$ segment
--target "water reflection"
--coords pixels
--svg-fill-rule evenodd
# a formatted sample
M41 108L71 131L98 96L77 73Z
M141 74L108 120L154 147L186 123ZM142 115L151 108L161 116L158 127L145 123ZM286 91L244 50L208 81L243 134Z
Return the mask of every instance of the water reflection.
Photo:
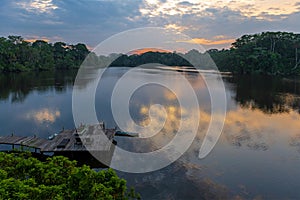
M143 199L180 199L178 200L185 199L230 199L230 193L226 187L226 186L219 184L204 176L199 174L206 173L197 165L189 164L182 162L176 162L161 170L155 172L144 174L127 174L119 172L118 175L127 179L127 185L133 185L137 191L141 193Z
M54 91L60 93L65 92L68 87L72 87L77 71L55 71L51 72L32 72L16 74L0 74L0 101L9 101L12 103L20 103L24 102L28 95L35 91L39 93L47 93L50 91Z
M291 136L290 143L288 143L298 151L296 152L299 152L300 154L300 134L298 134L296 135L292 137Z
M231 144L238 147L247 147L251 149L258 150L267 150L272 144L274 140L284 137L286 142L288 137L292 137L296 135L300 129L300 115L295 111L291 111L288 113L275 114L271 115L266 115L264 111L258 110L252 110L243 108L239 108L233 111L233 110L228 112L225 124L224 131L226 138L229 142Z
M30 111L30 112L25 114L25 118L28 120L34 120L38 123L42 123L47 122L53 123L57 120L56 119L60 117L61 113L59 110L51 110L47 108L43 108L43 109L36 111Z
M200 110L192 109L188 111L190 116L200 111L200 127L196 139L190 148L180 160L165 169L150 174L149 179L159 181L151 185L147 180L137 178L139 175L123 175L124 177L136 180L132 184L138 187L142 194L146 194L152 198L186 198L197 199L201 189L196 189L191 186L189 192L177 184L176 179L187 184L192 183L203 188L204 175L213 172L214 176L209 174L210 182L212 178L226 184L226 190L230 190L230 198L237 197L254 198L258 197L271 198L300 197L300 193L290 188L280 187L280 183L276 182L273 177L300 186L291 176L300 176L294 165L300 164L300 159L295 158L295 154L291 150L291 146L299 148L300 141L294 139L299 134L300 126L299 119L298 90L291 91L289 86L276 88L271 91L265 92L269 88L265 86L253 88L249 87L247 78L245 79L244 90L248 90L249 94L245 92L237 94L240 90L240 85L233 83L231 77L226 84L228 97L235 97L236 102L229 98L229 107L222 136L214 151L204 160L198 160L199 149L211 118L209 96L204 84L198 84L196 88L200 105ZM149 111L152 105L158 103L164 106L164 110L158 109L151 110L152 124L160 124L166 113L167 119L162 130L156 135L142 141L138 139L118 139L121 147L128 150L140 152L148 152L161 148L172 140L178 129L182 115L186 112L185 108L179 107L174 94L162 87L153 86L141 87L132 97L130 110L135 122L146 127L149 123L150 117ZM174 197L169 193L159 192L157 196L149 193L149 188L154 191L168 189L177 192ZM183 92L176 95L185 95L185 89L175 82L173 77L164 78L172 82ZM218 185L217 189L214 194L222 194L222 199L226 198L226 194L222 192L222 186ZM183 174L178 175L172 167L180 165ZM185 124L194 124L194 117L188 117ZM199 170L193 166L206 166L208 170ZM196 76L187 77L191 82L195 79L202 79ZM127 130L135 131L132 124L128 124ZM289 175L274 172L289 170ZM261 179L265 179L262 187L255 189L258 185L262 185ZM173 185L165 186L172 181ZM179 192L174 188L182 188ZM192 178L186 174L193 174ZM269 104L270 99L275 101ZM232 169L226 167L233 165ZM290 143L291 139L296 142ZM287 191L291 195L286 195ZM237 166L236 162L241 163ZM276 170L269 170L275 168Z
M28 73L12 74L0 74L0 81L0 135L7 135L13 133L17 135L22 135L26 136L35 135L46 138L52 134L60 131L63 127L68 128L74 128L74 124L72 120L71 105L71 100L72 86L76 75L76 71L58 71L54 72L42 72L36 73L32 72Z
M286 100L280 102L282 107L286 108L285 111L276 109L275 103L270 107L264 104L263 108L272 108L272 114L271 110L259 109L261 107L254 107L245 102L239 101L239 104L229 108L226 118L223 133L223 137L229 144L239 148L246 148L250 150L258 150L265 151L269 149L278 134L282 135L286 141L291 137L297 135L300 128L300 117L297 106L293 109L290 105L297 105L298 96L289 94L279 96ZM209 96L206 89L202 87L197 89L198 98L200 99L200 110L191 109L188 111L183 107L179 107L176 96L166 88L154 86L141 87L132 98L130 109L135 120L135 122L142 126L147 126L150 120L149 113L151 106L158 103L164 106L164 109L157 108L151 110L152 114L152 124L157 124L151 132L155 131L167 113L167 119L162 130L155 136L151 138L152 148L156 149L163 146L171 140L178 129L180 123L181 117L188 113L190 117L186 118L187 126L194 124L193 113L200 112L200 127L196 138L200 145L212 116L211 116L207 96ZM127 131L136 132L140 131L132 128L134 124L128 124ZM133 146L137 148L139 147L145 151L145 145L139 142ZM229 91L229 95L234 96L235 91ZM176 95L184 95L185 88L181 88L183 94ZM213 117L218 119L217 114ZM180 84L176 87L180 88ZM124 144L128 144L126 141Z
M300 117L299 113L300 105L300 82L295 79L247 76L239 77L224 77L227 96L228 111L222 135L213 152L203 160L198 159L199 149L211 118L209 95L205 83L199 74L194 73L178 72L183 73L197 92L200 110L180 108L175 94L163 87L156 85L148 85L137 90L130 100L130 113L134 121L143 126L148 126L151 115L154 124L159 124L164 116L167 116L163 129L155 136L141 140L134 138L117 138L119 147L136 152L147 152L160 148L171 141L178 129L180 117L187 115L186 125L193 124L193 115L200 113L200 126L195 140L187 152L177 161L164 169L151 173L137 175L118 172L123 177L127 179L129 184L136 187L137 191L149 199L219 199L239 197L250 199L260 196L264 198L291 198L300 199L299 182L300 172L296 166L300 166ZM45 138L63 128L73 128L72 107L72 86L77 72L60 72L31 73L8 75L0 75L0 134L6 135L12 132L19 135L37 135ZM97 90L96 99L96 107L98 119L106 121L108 127L115 127L115 123L110 108L110 99L114 84L129 69L125 68L112 68L107 70ZM162 71L150 69L145 69L132 77L133 80L158 75L167 80L180 89L179 95L186 96L185 90L167 70ZM158 107L150 108L153 104L160 104L164 106L164 110ZM127 129L132 131L132 124L127 124ZM87 76L86 85L91 80Z
M253 109L258 109L270 114L275 113L279 113L288 112L292 110L297 110L298 113L300 113L300 86L299 82L297 78L287 78L273 77L257 76L251 75L253 76L239 76L228 78L225 80L234 84L235 90L235 100L243 107Z

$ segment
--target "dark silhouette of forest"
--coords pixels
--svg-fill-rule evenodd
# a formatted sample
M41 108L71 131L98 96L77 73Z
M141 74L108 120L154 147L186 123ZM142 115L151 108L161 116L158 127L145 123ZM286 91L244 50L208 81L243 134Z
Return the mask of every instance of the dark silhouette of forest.
M78 69L88 54L89 56L85 64L90 65L103 66L103 64L111 66L124 66L133 67L149 63L158 63L169 66L193 66L202 69L216 69L217 66L220 71L226 71L238 74L288 75L300 75L300 34L281 32L263 32L258 34L244 35L236 40L229 49L211 49L203 53L201 53L196 50L191 50L185 54L173 52L168 53L164 52L147 52L140 55L134 54L135 55L113 54L108 56L98 55L89 51L85 44L70 45L62 42L50 43L40 40L33 42L29 42L25 40L20 36L8 36L8 38L0 37L0 72L42 71L66 69Z
M235 41L230 49L216 50L216 49L207 51L211 56L221 71L228 71L239 74L256 74L279 75L300 75L300 34L281 32L264 32L259 34L245 35Z
M0 71L5 72L11 72L34 71L42 71L56 69L67 69L78 68L89 52L85 44L68 45L62 42L57 42L53 44L47 42L42 40L37 40L34 42L29 42L25 40L20 36L8 36L8 38L0 37Z

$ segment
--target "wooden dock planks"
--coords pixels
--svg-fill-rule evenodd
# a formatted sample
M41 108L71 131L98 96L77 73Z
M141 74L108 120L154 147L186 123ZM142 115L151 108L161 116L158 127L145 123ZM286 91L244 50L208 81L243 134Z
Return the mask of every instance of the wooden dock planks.
M109 151L115 134L115 129L104 129L104 127L99 125L95 125L91 126L80 127L78 130L84 131L78 134L77 129L71 130L64 130L59 133L56 137L51 140L48 140L43 138L39 138L35 136L13 136L15 135L7 136L0 136L0 144L5 144L10 145L14 148L18 146L28 147L38 149L41 153L46 152L60 152L67 151L71 152L82 151L86 151L90 148L86 148L87 145L91 145L90 143L92 142L98 145L96 150L103 151ZM86 140L81 143L83 144L78 144L78 135L85 134L80 136L80 138ZM100 131L106 135L105 137Z

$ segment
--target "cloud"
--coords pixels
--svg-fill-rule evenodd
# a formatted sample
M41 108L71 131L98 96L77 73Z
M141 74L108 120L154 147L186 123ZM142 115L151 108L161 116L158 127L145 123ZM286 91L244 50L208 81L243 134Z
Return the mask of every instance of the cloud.
M55 36L63 39L61 40L68 43L76 43L81 42L93 47L106 38L116 33L132 28L136 28L147 24L147 19L140 15L139 10L139 0L134 4L130 1L81 1L71 1L67 0L63 1L50 0L44 1L13 1L3 0L2 4L4 4L6 8L0 7L0 25L6 28L0 29L0 35L6 36L9 35L38 35L50 38L50 42L52 42L51 38Z
M50 37L45 36L31 35L25 35L23 36L25 41L30 42L35 42L37 40L42 40L48 42L49 42L52 41L50 42L62 41L62 38L56 36Z
M30 39L25 39L25 41L33 43L34 42L38 40L43 40L41 41L49 42L50 40L44 37L40 37L42 38L39 37L38 38Z
M178 25L173 23L174 24L168 24L163 27L167 29L172 29L173 30L182 32L187 29L187 27L181 26Z
M160 16L164 16L181 15L189 13L198 16L205 16L210 13L214 11L222 9L227 8L234 11L240 11L243 16L250 17L260 17L261 14L265 12L270 15L275 15L290 14L298 11L299 9L294 5L297 4L297 0L282 1L262 0L255 0L251 1L247 0L235 1L230 0L226 1L213 0L209 1L202 1L188 0L184 1L178 0L173 0L157 1L153 4L153 0L145 0L143 5L141 8L141 12L150 16L151 17Z
M209 1L187 0L135 0L134 2L127 0L122 1L104 0L82 0L76 1L66 0L62 1L56 0L2 0L0 10L0 23L2 28L0 34L4 36L13 34L20 35L38 35L50 38L50 43L52 37L60 37L64 41L68 43L76 43L81 42L93 47L105 39L114 34L133 28L137 28L153 26L163 27L185 33L192 38L202 38L207 40L197 41L208 45L209 48L223 48L229 47L230 43L226 43L225 40L239 37L244 34L254 33L264 31L299 31L298 21L299 17L299 3L295 0L280 1L270 0L244 0L238 1L228 0L224 1L214 0ZM223 39L214 38L219 35L224 35L227 37Z
M230 0L226 1L222 1L214 0L210 1L178 0L167 0L161 1L157 4L149 4L147 0L145 0L143 4L141 4L140 11L143 15L148 17L154 25L159 24L164 24L164 26L171 24L178 27L184 27L183 32L193 38L203 38L211 40L218 35L227 35L231 38L237 38L244 34L253 33L270 30L278 31L279 30L284 31L283 27L288 27L299 31L299 28L294 27L288 23L284 25L283 21L290 18L293 15L297 13L299 9L295 5L296 0L290 0L281 2L270 0L259 0L247 1L249 0L234 1ZM226 44L224 40L224 45L220 44L213 46L219 48L229 47L230 43ZM207 44L207 41L201 41Z
M193 6L194 4L190 2L187 1L183 1L176 4L179 6Z
M236 40L235 39L231 39L215 40L211 40L203 38L192 38L194 39L184 41L180 41L178 42L183 42L196 44L207 45L216 45L225 44L227 45L232 43Z
M15 2L16 5L23 9L24 9L29 12L47 13L49 14L52 13L53 10L58 9L58 6L54 4L52 0L27 0L25 1L19 1Z

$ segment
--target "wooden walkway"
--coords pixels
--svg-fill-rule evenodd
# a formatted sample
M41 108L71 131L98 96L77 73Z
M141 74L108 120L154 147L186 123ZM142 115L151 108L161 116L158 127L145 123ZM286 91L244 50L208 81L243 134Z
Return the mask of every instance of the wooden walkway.
M20 150L29 151L42 154L47 153L65 152L88 151L92 150L99 151L110 151L114 138L116 130L114 129L105 129L104 124L100 122L100 124L89 126L82 126L77 129L71 130L63 130L52 139L50 140L33 136L26 137L18 136L10 135L12 136L4 136L0 137L0 143L1 147L6 146L11 146L9 148L0 149L0 151L7 151L15 149Z

